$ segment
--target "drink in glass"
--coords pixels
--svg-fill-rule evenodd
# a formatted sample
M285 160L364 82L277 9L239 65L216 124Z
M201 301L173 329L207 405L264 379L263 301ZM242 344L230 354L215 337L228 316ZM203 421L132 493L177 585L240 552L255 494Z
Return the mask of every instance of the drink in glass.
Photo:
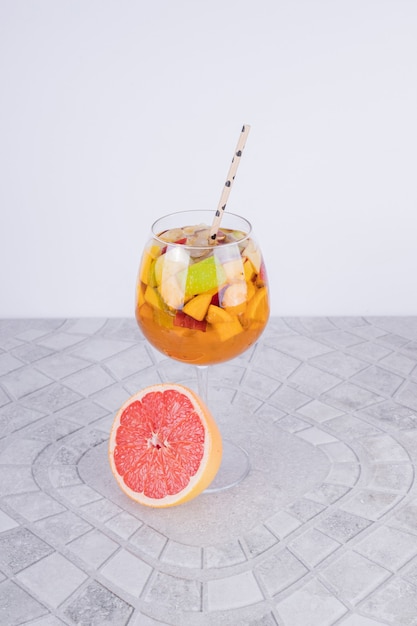
M152 236L145 247L138 276L136 295L136 319L145 336L154 347L171 358L191 364L203 366L223 362L238 356L254 344L266 326L269 315L269 299L267 277L261 252L251 233L251 224L243 218L230 213L226 214L214 245L209 239L210 228L208 224L212 211L194 211L174 214L156 221L152 228Z

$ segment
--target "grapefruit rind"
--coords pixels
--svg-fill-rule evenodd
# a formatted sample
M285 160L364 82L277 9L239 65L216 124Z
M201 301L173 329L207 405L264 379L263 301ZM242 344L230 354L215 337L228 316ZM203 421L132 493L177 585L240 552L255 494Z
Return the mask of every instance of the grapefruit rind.
M110 433L108 451L108 456L111 469L116 481L123 492L134 501L146 506L157 508L164 508L184 503L196 497L209 487L220 467L222 456L222 441L220 432L214 419L208 409L199 396L190 389L180 384L169 384L163 383L146 387L129 398L121 407L115 417ZM177 493L159 498L149 497L142 492L135 491L128 486L116 466L114 455L117 444L116 437L122 414L134 401L139 401L148 394L154 392L162 392L167 390L174 390L186 396L191 402L203 426L205 434L204 439L203 455L197 471L194 475L190 477L187 485Z

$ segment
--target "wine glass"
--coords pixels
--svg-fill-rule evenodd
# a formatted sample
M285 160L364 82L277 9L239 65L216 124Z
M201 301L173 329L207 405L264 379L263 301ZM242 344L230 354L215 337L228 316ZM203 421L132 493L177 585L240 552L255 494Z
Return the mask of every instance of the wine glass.
M172 359L197 366L198 393L208 407L208 366L224 362L237 357L255 343L265 328L269 317L269 300L267 276L261 252L252 235L252 227L248 220L232 213L225 213L215 241L209 240L213 213L204 209L172 213L156 220L152 226L150 239L145 246L138 274L136 290L136 320L145 337L155 348ZM222 464L216 477L206 492L223 490L239 483L250 471L250 462L246 451L229 440L224 440Z

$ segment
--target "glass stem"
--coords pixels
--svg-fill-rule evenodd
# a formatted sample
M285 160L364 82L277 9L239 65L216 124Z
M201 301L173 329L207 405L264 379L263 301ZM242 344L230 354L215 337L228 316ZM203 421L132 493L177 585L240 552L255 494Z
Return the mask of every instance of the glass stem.
M198 391L200 397L207 406L208 402L208 366L197 365L196 367L197 371L197 375Z

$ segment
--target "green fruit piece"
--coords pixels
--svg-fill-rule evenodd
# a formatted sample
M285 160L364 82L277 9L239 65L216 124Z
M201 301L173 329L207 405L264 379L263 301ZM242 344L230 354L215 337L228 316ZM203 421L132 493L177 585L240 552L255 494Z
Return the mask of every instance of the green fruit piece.
M210 256L188 267L184 276L186 276L185 291L187 296L200 294L223 285L226 281L226 272L215 256Z

